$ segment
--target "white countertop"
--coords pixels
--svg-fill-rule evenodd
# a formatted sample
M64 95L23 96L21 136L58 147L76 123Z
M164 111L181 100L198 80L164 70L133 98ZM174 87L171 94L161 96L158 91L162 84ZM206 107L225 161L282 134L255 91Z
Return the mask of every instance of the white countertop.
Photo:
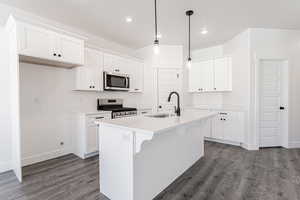
M141 116L136 116L116 119L106 120L99 122L99 125L106 125L133 130L136 131L145 131L154 133L163 131L172 128L194 122L209 118L214 116L217 115L217 112L206 111L202 110L186 110L188 111L184 111L180 117L175 116L171 117L163 118L156 118L144 116L140 115Z

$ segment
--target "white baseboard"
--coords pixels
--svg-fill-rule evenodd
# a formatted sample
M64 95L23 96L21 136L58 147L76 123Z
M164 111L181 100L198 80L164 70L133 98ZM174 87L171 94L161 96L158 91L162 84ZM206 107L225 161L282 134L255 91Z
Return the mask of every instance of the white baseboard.
M23 158L22 161L22 166L25 166L40 162L44 161L58 157L72 153L72 152L71 148L62 148L64 149L60 149L49 152L44 153L27 157Z
M2 173L7 171L12 170L11 162L9 161L5 162L0 162L0 173Z
M225 144L237 146L244 147L243 144L236 142L229 141L225 140L215 139L216 138L205 137L205 141L209 141Z
M289 147L287 148L300 148L300 141L292 141L294 142L289 142Z

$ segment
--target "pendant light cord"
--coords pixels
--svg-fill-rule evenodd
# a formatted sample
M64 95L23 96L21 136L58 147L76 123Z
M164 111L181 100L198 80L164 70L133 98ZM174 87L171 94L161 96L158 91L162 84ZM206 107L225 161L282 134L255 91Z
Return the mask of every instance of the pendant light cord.
M189 59L191 59L190 53L191 49L191 27L190 18L190 14L189 16Z
M157 0L154 0L155 10L155 40L158 40L157 27Z

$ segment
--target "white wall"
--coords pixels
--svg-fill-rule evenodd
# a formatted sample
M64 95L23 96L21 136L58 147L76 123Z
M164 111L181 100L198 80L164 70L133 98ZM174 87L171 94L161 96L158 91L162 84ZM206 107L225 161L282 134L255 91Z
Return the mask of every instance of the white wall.
M232 92L227 93L223 93L223 106L228 107L238 107L242 109L247 110L249 106L250 98L250 44L249 42L250 38L250 34L249 29L235 36L232 40L227 42L223 45L224 55L232 57Z
M74 133L72 129L77 113L96 112L96 102L97 98L123 98L126 106L131 106L138 107L141 101L141 94L120 93L104 92L106 93L72 91L74 84L74 78L72 70L36 65L21 63L20 68L21 102L21 115L22 137L22 152L23 162L26 164L46 158L64 154L72 152L72 136ZM60 146L60 142L64 142L64 146Z
M300 108L299 104L300 100L300 89L299 91L300 80L300 31L285 30L267 29L251 29L251 96L251 105L250 103L252 129L255 127L254 120L254 106L255 97L254 99L255 89L255 65L256 59L280 59L287 60L289 65L289 132L289 143L290 147L300 147L300 126L299 122L300 114Z
M4 31L3 27L0 27L0 63L0 89L1 93L0 102L0 136L1 140L0 149L0 172L5 171L11 167L11 144L10 123L10 119L9 106L10 108L9 99L10 94L9 91L9 78L8 57L8 53L7 40L6 40Z

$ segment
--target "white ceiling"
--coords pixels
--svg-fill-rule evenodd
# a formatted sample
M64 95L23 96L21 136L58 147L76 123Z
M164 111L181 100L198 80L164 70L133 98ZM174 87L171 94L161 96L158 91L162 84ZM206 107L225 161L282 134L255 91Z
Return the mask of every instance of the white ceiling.
M159 31L163 36L160 43L169 44L186 44L187 40L187 18L184 13L188 9L192 9L196 12L192 18L192 48L196 48L205 47L221 43L231 38L243 30L249 27L294 29L300 29L300 0L158 0L158 15ZM153 9L154 0L47 0L0 0L0 2L8 4L34 13L40 16L61 22L114 41L132 48L136 48L151 44L154 36L153 13ZM204 36L200 34L201 29L204 25L208 28L209 33ZM134 21L128 25L125 21L125 16L132 16Z

